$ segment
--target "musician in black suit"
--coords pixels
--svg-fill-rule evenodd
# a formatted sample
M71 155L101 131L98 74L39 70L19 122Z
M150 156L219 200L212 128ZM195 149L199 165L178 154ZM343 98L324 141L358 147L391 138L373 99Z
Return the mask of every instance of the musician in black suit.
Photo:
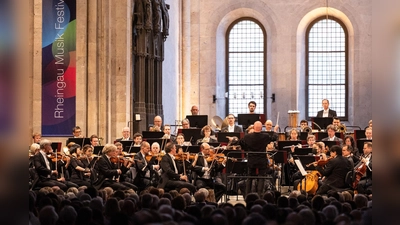
M343 141L342 139L335 136L335 129L334 125L330 124L331 125L328 125L326 130L327 130L328 137L322 139L322 141L334 141L338 142L340 146L343 145Z
M342 156L342 148L337 145L333 145L330 150L330 156L332 157L324 167L320 166L315 163L316 168L321 175L325 177L321 183L317 192L318 195L326 194L330 191L336 191L342 188L346 188L348 186L345 182L345 178L348 172L351 171L351 162L347 158Z
M122 137L117 139L116 138L116 142L125 141L132 140L132 138L130 136L130 128L128 127L124 127L122 130Z
M127 172L128 168L122 165L118 168L117 164L111 161L114 159L118 159L117 151L117 147L113 144L106 144L102 151L102 156L98 159L96 167L98 171L98 180L92 185L98 189L102 187L110 187L116 190L123 190L132 189L137 190L138 188L134 185L130 183L126 182L119 182L119 176Z
M195 184L197 189L204 188L208 187L214 189L216 202L220 200L226 190L226 186L222 183L221 179L216 179L216 174L224 169L226 164L226 158L221 163L217 162L217 158L211 161L207 161L207 157L209 157L210 153L210 146L206 143L202 143L200 147L200 153L196 154L193 163L194 168L192 169L195 173Z
M221 131L222 132L243 132L243 131L242 127L238 126L239 125L235 125L235 116L232 114L230 114L227 116L228 120L228 126L222 128Z
M136 154L134 158L136 163L137 175L135 179L135 185L138 186L139 190L142 190L151 185L151 176L154 172L159 170L160 166L154 163L154 160L149 160L149 162L146 161L146 156L150 155L149 154L150 149L150 145L148 142L144 141L141 144L140 151Z
M325 99L323 99L322 102L323 110L319 111L318 112L316 117L337 117L337 115L336 111L330 109L329 106L329 100Z
M239 140L239 144L244 150L254 152L266 153L266 149L267 145L271 142L270 136L265 133L261 133L262 128L262 124L259 120L254 123L254 133L246 134L243 138ZM268 162L266 154L252 154L248 153L248 175L253 176L265 176L268 168ZM264 179L258 179L257 188L257 192L261 195L263 191L264 183ZM246 183L246 196L250 192L250 188L252 183L252 179L249 179ZM233 137L234 142L237 137ZM258 175L256 172L258 169Z
M190 183L188 183L188 179L187 175L179 174L177 166L175 162L176 148L175 144L171 142L168 142L165 147L166 154L162 157L160 164L162 171L161 179L158 188L166 188L171 190L184 188L188 188L193 195L196 191L196 187Z
M51 142L47 139L43 139L40 143L40 149L38 153L34 155L33 159L33 163L36 171L39 177L38 181L37 186L42 187L44 187L49 186L47 187L57 186L61 189L65 191L69 188L67 186L65 183L65 178L57 178L55 177L59 174L57 170L53 170L51 169L52 165L52 163L50 159L48 159L47 155L53 153L53 150L51 146Z
M363 153L360 157L360 160L356 166L354 167L357 172L357 168L361 171L363 166L367 168L364 168L366 172L365 173L361 178L357 185L357 189L358 193L367 194L367 195L372 194L372 142L365 142L363 148Z
M81 158L81 149L80 145L76 144L72 145L69 150L71 156L70 165L69 171L71 171L70 180L80 186L87 186L87 187L91 186L90 177L90 169L83 164L83 162L77 157Z

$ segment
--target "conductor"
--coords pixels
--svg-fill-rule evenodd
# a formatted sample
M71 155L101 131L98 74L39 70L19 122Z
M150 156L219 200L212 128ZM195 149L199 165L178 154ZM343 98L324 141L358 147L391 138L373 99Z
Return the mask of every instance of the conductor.
M258 153L248 153L248 176L265 176L268 168L267 169L268 164L268 160L266 156L266 149L267 145L271 142L270 136L265 133L261 133L262 128L262 124L259 120L254 123L254 133L246 134L243 138L238 141L238 143L245 151L254 152L260 152ZM260 195L263 193L264 181L263 179L258 179L257 186L255 191ZM251 187L253 179L249 179L246 183L246 195L251 191ZM235 136L233 140L235 143Z

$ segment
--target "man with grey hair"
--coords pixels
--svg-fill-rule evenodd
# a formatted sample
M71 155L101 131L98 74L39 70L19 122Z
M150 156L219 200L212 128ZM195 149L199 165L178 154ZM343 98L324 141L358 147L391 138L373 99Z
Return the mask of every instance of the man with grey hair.
M119 138L115 140L117 141L125 141L132 140L130 136L130 128L128 127L124 127L122 130L122 138Z
M50 187L57 186L61 188L62 190L66 191L68 187L65 183L65 178L56 178L58 174L58 172L56 169L52 170L52 164L51 159L48 158L48 155L52 154L53 150L51 146L52 142L50 140L46 139L42 139L40 143L40 149L38 153L34 155L33 159L33 163L36 171L39 177L39 180L37 184L40 187L46 187L46 186Z
M106 144L102 151L102 156L98 159L97 163L98 171L98 180L92 185L98 189L102 187L110 187L115 190L122 190L133 189L136 191L138 188L134 185L130 183L126 182L119 182L119 176L127 172L130 165L126 166L120 164L120 159L117 154L117 147L113 144Z

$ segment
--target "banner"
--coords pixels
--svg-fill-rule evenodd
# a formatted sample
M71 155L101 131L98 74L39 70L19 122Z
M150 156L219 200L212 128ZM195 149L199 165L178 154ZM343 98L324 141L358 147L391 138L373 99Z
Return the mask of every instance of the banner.
M43 14L42 19L42 110L42 136L72 136L72 129L75 125L76 109L76 0L43 0L42 3Z

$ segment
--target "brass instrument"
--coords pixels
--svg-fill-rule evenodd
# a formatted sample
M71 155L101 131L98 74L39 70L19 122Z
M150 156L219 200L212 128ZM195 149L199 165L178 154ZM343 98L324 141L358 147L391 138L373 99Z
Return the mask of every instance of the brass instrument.
M343 134L347 133L347 129L345 125L346 124L340 124L337 128L337 132L343 133Z
M150 127L149 131L154 132L161 132L161 130L159 126L154 125L153 127Z
M226 116L224 120L222 120L222 118L218 116L214 116L211 121L211 126L215 131L219 131L223 128L228 126L228 119Z
M311 135L312 133L312 128L308 126L306 126L303 130L303 132L306 132Z

